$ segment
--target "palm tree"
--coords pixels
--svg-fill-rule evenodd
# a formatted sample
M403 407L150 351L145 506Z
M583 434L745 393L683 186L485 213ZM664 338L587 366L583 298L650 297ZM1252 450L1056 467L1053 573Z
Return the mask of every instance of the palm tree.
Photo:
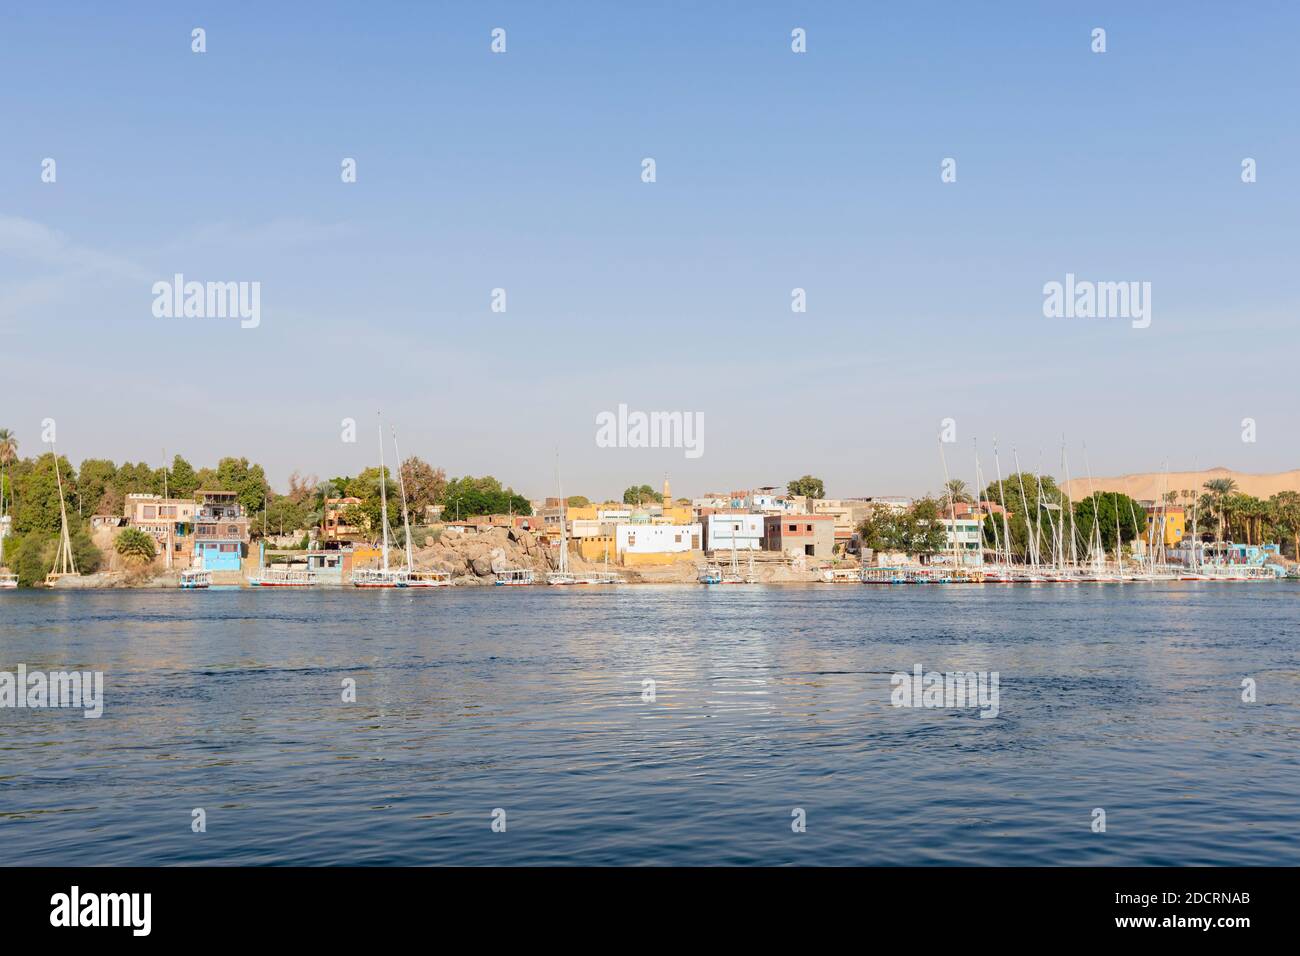
M10 465L17 460L18 441L13 432L7 428L0 428L0 492L4 491L6 484L8 488L8 496L12 510L14 491L12 482ZM7 475L9 481L5 481Z
M957 503L968 503L974 501L971 495L967 490L967 484L962 479L951 479L945 483L945 491L941 501L944 507Z
M320 496L320 505L318 509L313 511L309 517L312 522L320 527L320 533L321 548L327 536L327 528L326 524L329 513L329 499L335 497L339 497L342 492L333 482L325 481L318 485L315 490Z
M1222 542L1225 523L1226 505L1229 497L1237 488L1235 480L1228 478L1220 478L1206 481L1203 486L1208 493L1208 508L1215 514L1217 521L1216 544Z
M0 428L0 466L7 466L17 459L18 442L13 432L6 428Z
M1273 510L1275 524L1279 529L1288 533L1292 536L1293 546L1293 558L1300 562L1300 492L1292 491L1283 491L1272 496L1269 500Z

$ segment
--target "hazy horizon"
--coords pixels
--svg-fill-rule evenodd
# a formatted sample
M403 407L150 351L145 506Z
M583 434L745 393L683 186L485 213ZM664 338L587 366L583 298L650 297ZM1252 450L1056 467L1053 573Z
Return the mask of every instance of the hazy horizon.
M951 475L973 484L972 438L987 482L996 437L1007 474L1014 445L1024 468L1058 475L1062 435L1077 479L1086 442L1094 476L1223 468L1260 475L1300 468L1294 379L1299 135L1291 116L1300 88L1292 48L1300 11L1281 3L1243 9L943 5L908 10L786 4L540 7L521 3L375 9L333 2L298 10L140 3L122 9L75 3L10 11L0 42L6 148L0 152L0 426L16 431L23 455L39 454L42 419L55 419L62 455L162 463L164 449L202 467L230 454L261 463L278 491L293 470L327 479L377 464L375 411L397 428L402 450L458 476L491 474L533 499L555 494L558 449L565 493L611 499L642 482L689 496L820 476L830 497L935 493L944 483L937 443L944 419L954 419L955 441L944 446ZM153 285L179 273L196 282L260 282L260 321L155 317ZM1045 318L1043 285L1067 279L1150 283L1150 320ZM703 450L597 447L597 416L620 408L702 415ZM806 29L807 53L791 52L793 28ZM807 313L790 311L794 288L806 290ZM206 30L206 53L191 52L193 28ZM356 159L356 183L340 180L343 159ZM1106 53L1089 48L1095 27L1106 29ZM642 182L642 158L655 158L656 182ZM496 28L507 30L507 52L489 49ZM496 288L507 290L507 312L490 311ZM358 422L356 443L339 438L346 418ZM1257 162L1258 181L1241 181L1245 158ZM957 181L940 181L947 157L956 159ZM57 161L57 180L42 182L44 159Z

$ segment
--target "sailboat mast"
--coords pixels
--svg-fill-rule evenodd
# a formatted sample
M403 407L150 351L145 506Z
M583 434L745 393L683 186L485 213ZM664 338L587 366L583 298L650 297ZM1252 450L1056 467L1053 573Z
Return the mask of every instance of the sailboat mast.
M398 464L399 486L402 502L407 571L414 571L413 553L407 498L405 491L400 452L396 437L395 426L390 426L393 438L396 458Z
M1027 498L1023 483L1023 475L1018 458L1018 452L1013 447L1013 457L1016 469L1016 474L1019 484L1028 532L1027 553L1032 570L1037 570L1038 562L1038 555L1037 540L1038 532L1029 513Z
M983 497L981 483L981 473L979 463L977 439L972 438L974 466L974 489L975 505L973 513L979 515L977 521L979 532L979 563L982 567L984 561L985 545L983 513ZM995 545L996 551L996 525L994 525Z
M381 491L382 531L383 550L382 559L382 567L384 571L389 571L389 528L386 489L386 468L382 436L382 416L380 416L379 441L379 447L381 463L380 483Z
M61 522L61 539L58 558L56 560L56 568L61 564L63 569L57 573L68 574L76 574L75 560L72 553L64 495L61 480L61 473L55 444L51 441L51 447L56 473L56 482L60 500Z
M996 468L1000 502L1002 509L1003 537L1006 543L1006 556L1008 568L1010 568L1012 555L1011 551L1012 545L1009 529L1009 523L1005 500L1005 496L1002 478L1000 470L1000 461L997 450L997 442L994 438L995 469Z
M940 437L939 447L944 474L945 488L949 499L950 517L950 538L952 545L952 555L954 572L958 568L959 564L955 510L955 495L950 485L949 472L946 463L946 455L943 449L943 441Z
M560 573L567 573L567 534L566 530L567 514L567 501L563 494L562 481L560 475L559 455L557 446L556 453L556 470L557 490L560 501L560 540L559 569Z
M1065 479L1064 495L1066 507L1069 511L1070 529L1070 565L1077 570L1078 566L1078 557L1076 544L1077 533L1073 503L1068 491L1071 481L1065 442L1063 436L1062 445L1062 466Z

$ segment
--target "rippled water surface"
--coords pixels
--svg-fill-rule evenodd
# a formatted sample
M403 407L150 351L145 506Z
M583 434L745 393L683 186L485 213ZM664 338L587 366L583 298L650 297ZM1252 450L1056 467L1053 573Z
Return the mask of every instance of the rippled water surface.
M556 864L1300 864L1300 586L1228 585L869 588L858 586L571 589L452 589L429 591L0 593L0 668L104 670L106 711L97 721L73 711L0 709L0 861L9 864ZM890 674L914 668L999 672L1000 715L982 720L977 711L891 707ZM191 833L191 810L206 809L207 833ZM1243 677L1257 681L1257 703L1241 702ZM357 703L341 702L343 679L356 680ZM807 832L791 832L794 807L806 811ZM1106 809L1107 833L1091 832L1096 807ZM506 833L491 831L493 809L506 810ZM642 702L643 680L655 680L656 702Z

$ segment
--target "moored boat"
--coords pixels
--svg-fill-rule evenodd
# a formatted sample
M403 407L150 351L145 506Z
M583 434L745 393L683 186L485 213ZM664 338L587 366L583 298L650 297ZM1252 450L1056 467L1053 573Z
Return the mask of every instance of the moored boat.
M406 569L394 569L389 567L389 528L387 498L387 484L388 480L383 447L382 424L379 431L380 461L381 465L379 480L381 495L382 557L382 567L357 569L353 571L352 583L355 587L371 589L390 589L406 587ZM410 535L408 531L407 540L409 548Z
M199 568L190 568L181 571L178 588L185 590L208 589L212 584L212 572Z
M265 587L298 588L313 587L317 585L318 581L316 573L309 570L270 566L261 569L257 577L251 578L247 581L250 587Z
M405 587L419 589L445 587L453 585L452 575L448 572L432 571L407 571L404 575Z
M494 586L532 586L535 582L533 569L526 568L515 568L497 572Z

